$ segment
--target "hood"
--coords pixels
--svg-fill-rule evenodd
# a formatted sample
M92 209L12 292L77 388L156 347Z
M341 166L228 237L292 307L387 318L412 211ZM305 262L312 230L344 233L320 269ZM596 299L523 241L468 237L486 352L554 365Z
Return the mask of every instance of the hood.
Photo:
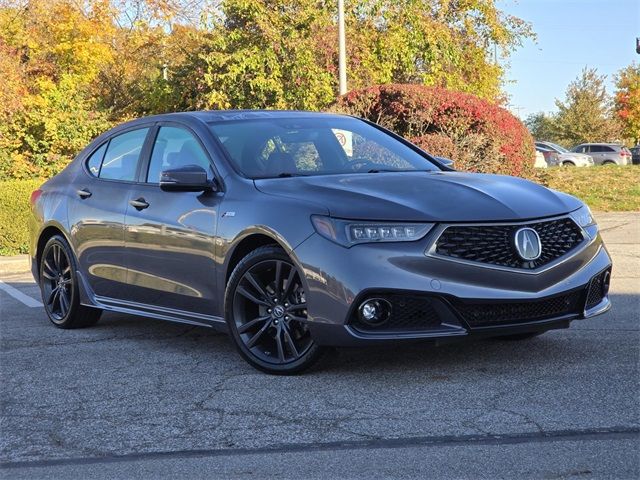
M570 158L587 160L590 156L582 153L572 152L561 153L560 156L562 158Z
M310 201L328 208L331 217L364 220L413 221L447 221L454 222L522 220L560 215L581 207L581 202L575 198L546 188L526 180L514 177L456 172L389 172L381 173L313 176L255 180L256 188L266 194L283 196L302 201Z

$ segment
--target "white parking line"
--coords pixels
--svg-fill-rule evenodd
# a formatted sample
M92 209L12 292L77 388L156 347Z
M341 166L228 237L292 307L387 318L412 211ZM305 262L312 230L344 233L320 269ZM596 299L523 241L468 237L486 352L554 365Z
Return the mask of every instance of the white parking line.
M14 298L22 303L28 307L34 308L38 308L43 307L42 303L23 293L17 289L7 284L0 280L0 290L4 291Z

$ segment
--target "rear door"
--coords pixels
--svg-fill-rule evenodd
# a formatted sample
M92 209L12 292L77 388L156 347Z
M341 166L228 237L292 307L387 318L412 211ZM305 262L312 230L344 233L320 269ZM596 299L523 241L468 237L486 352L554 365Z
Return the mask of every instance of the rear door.
M72 192L73 199L69 204L68 214L71 227L71 238L78 260L81 272L86 272L86 281L96 295L102 297L119 298L126 285L126 267L124 249L124 221L130 190L137 178L140 158L150 128L137 128L115 135L99 146L91 153L85 162L82 177L76 180L75 185L76 190Z
M597 145L592 145L591 144L589 153L593 159L594 160L594 164L602 164L604 159L604 150L603 146Z
M210 180L215 178L212 160L196 134L185 126L173 123L161 123L154 129L151 152L140 174L140 182L131 189L128 196L125 233L126 259L128 270L126 300L157 309L166 309L206 315L215 315L220 312L217 304L215 242L218 208L222 198L222 192L179 192L162 190L158 184L161 171L191 164L202 166L209 172Z
M610 162L617 163L622 160L622 156L612 147L604 145L602 148L602 162Z

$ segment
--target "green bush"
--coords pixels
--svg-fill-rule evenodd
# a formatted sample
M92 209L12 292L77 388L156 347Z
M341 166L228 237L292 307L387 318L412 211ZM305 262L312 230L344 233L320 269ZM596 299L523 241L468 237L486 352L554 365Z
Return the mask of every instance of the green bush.
M28 252L28 218L30 214L30 204L29 202L31 193L43 183L42 180L10 180L0 182L0 255L14 255Z

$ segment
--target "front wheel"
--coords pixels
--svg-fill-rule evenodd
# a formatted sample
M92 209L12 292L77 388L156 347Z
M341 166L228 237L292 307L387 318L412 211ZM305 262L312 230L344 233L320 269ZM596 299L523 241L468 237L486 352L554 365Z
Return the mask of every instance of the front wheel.
M84 306L80 304L74 256L68 244L62 236L56 235L49 239L43 250L39 267L39 275L40 285L44 307L48 317L55 326L63 329L80 328L93 325L98 321L101 314L101 310Z
M322 348L315 344L308 329L306 296L299 272L291 260L281 248L274 246L263 246L246 255L235 268L229 280L225 294L225 316L230 333L240 353L246 361L259 370L273 374L296 374L311 367L322 355Z

